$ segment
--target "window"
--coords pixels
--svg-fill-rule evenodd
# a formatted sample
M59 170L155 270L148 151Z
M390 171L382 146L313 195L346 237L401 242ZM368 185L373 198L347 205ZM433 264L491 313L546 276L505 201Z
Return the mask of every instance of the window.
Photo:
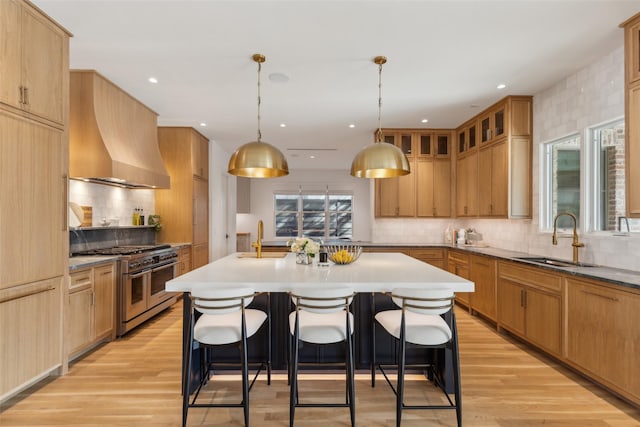
M581 177L580 168L581 160L580 139L579 135L574 135L544 144L543 180L541 196L541 227L548 229L552 228L556 215L561 212L569 212L574 214L579 222L581 213L580 198L580 183ZM565 215L558 219L558 228L572 228L573 224L571 219Z
M590 196L593 201L593 213L589 229L596 231L618 231L618 218L624 217L626 213L625 196L625 135L624 120L621 119L590 129L591 153L591 166L590 171L592 176L588 177L591 191ZM626 232L626 223L623 228Z
M296 237L303 236L327 240L333 238L352 238L353 232L352 222L353 208L353 198L352 194L332 193L326 192L306 192L299 194L282 193L274 195L275 219L275 237Z

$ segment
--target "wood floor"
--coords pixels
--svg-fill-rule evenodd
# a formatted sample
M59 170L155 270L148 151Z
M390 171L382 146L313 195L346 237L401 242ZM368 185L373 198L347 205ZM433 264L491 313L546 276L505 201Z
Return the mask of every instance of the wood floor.
M142 327L131 332L123 338L99 348L71 366L69 375L48 380L7 402L0 413L0 426L175 426L180 425L181 307L179 303ZM502 335L483 322L458 309L463 395L463 425L467 427L590 426L640 426L640 411L543 356ZM260 376L251 393L251 426L288 426L288 392L285 376L277 374L271 386ZM359 373L356 385L357 404L356 409L357 424L361 426L395 426L393 393L381 379L375 389L371 389L368 375ZM191 409L188 420L190 426L243 426L241 409L229 409ZM296 425L302 427L323 424L328 427L349 425L348 409L302 409L296 411ZM344 393L342 375L331 378L302 376L300 397L304 399L326 396L340 398ZM451 411L404 411L403 426L456 426L455 413ZM408 382L409 403L418 398L436 399L434 388L418 375ZM209 395L231 399L237 396L238 385L230 375L212 382Z

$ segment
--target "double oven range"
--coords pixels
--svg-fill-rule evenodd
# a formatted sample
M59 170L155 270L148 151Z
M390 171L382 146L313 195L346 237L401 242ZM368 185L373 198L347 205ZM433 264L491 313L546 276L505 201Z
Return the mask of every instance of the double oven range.
M117 289L117 335L121 336L176 302L177 294L165 291L165 283L176 276L178 255L176 250L169 245L141 245L139 246L119 246L80 252L74 255L119 255L119 271Z

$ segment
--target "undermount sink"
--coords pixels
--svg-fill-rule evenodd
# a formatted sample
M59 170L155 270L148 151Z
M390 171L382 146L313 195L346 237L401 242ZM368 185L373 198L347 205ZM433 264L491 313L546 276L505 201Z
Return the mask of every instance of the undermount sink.
M582 263L576 263L543 257L518 257L517 259L533 263L547 265L557 267L591 267L594 265Z
M288 253L289 252L262 252L262 258L281 258L285 257ZM240 252L242 253L238 253L237 257L240 258L253 258L253 259L257 258L257 252Z

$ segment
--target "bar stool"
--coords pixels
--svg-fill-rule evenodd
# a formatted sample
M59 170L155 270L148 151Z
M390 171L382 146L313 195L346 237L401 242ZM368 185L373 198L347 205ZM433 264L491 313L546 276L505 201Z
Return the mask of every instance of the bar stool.
M354 372L353 339L354 317L349 308L355 294L352 289L344 288L325 288L321 289L300 289L289 293L295 306L289 317L290 341L289 369L290 393L290 427L294 425L295 407L350 407L351 426L355 426L355 393ZM346 392L345 403L300 403L298 393L298 369L300 365L321 365L317 363L299 363L299 345L300 341L318 345L324 345L345 342L345 362L336 364L344 367L346 374Z
M183 382L183 426L186 425L188 408L235 407L243 407L245 426L249 426L249 392L263 368L267 368L267 385L271 383L271 337L270 294L267 293L267 303L266 312L261 310L246 308L258 294L248 288L235 289L193 290L190 295L192 303L189 319L187 362L186 370L187 376ZM240 367L242 374L242 401L238 403L195 403L202 388L209 380L211 371L215 368L224 366ZM267 341L266 357L259 363L248 363L247 339L255 335L261 328L266 329ZM215 347L237 343L240 351L240 363L215 363L210 361L208 352ZM201 349L200 365L201 379L192 401L189 403L190 391L190 377L192 361L193 342L198 342ZM255 375L249 384L248 366L257 367ZM196 311L203 314L194 323Z
M376 314L373 329L374 336L376 323L380 324L384 330L396 339L399 344L398 360L396 365L377 365L396 396L396 426L401 426L402 409L455 409L458 427L462 426L460 374L456 323L453 307L455 297L453 291L445 289L394 289L390 295L393 301L400 309L382 311ZM405 371L407 367L429 369L429 377L444 393L449 405L404 405L404 379ZM433 363L407 365L405 361L407 344L419 347L436 349L441 348L449 348L452 352L452 359L454 394L454 403L446 392L441 372L437 372ZM397 386L394 388L385 371L389 367L397 369ZM372 356L372 387L375 386L375 371L376 367L375 346ZM448 313L448 321L444 320L441 315Z

